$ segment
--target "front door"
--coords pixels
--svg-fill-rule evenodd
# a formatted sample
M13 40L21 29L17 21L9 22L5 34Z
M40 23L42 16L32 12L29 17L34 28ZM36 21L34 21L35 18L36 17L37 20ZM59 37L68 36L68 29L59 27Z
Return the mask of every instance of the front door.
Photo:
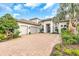
M46 27L47 33L50 33L50 24L46 24Z

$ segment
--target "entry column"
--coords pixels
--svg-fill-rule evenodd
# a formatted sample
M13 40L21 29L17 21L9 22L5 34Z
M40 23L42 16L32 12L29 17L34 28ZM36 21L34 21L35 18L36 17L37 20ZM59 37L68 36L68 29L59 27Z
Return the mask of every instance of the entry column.
M46 24L44 24L44 33L48 32L47 31L46 28Z
M50 27L50 33L53 33L53 29L54 31L53 26L53 22L51 20Z

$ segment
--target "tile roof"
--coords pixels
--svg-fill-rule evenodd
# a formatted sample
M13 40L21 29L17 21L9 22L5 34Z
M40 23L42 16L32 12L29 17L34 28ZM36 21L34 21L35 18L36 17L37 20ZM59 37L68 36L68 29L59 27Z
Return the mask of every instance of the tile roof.
M38 24L34 22L30 21L32 20L28 20L20 19L22 20L17 20L17 22L28 24L39 26L41 24Z

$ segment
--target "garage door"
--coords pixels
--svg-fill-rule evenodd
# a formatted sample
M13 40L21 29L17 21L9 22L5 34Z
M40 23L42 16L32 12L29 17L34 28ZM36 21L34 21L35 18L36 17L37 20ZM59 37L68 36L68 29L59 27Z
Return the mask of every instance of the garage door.
M30 26L30 32L33 33L38 33L39 32L39 28L37 27L32 26L31 28Z
M22 25L20 25L20 35L23 35L28 34L28 26Z

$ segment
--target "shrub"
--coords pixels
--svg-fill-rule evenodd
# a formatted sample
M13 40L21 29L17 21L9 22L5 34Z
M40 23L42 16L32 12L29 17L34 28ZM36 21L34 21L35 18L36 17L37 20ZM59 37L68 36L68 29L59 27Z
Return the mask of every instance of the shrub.
M77 37L77 43L79 43L79 34Z
M64 52L64 53L68 55L72 55L72 50L70 49L66 49L65 47Z
M64 44L74 44L79 42L79 38L78 40L79 37L78 36L73 34L67 30L62 29L61 33L62 32L61 34L63 41Z
M77 40L75 39L69 39L68 41L67 39L67 44L76 44L77 42Z
M62 56L63 55L60 51L56 51L52 54L55 56Z
M74 49L76 50L73 50L73 54L77 56L79 56L79 50L78 49Z
M62 48L61 44L57 44L57 46L56 44L54 48L57 50L61 51L62 49Z
M61 32L62 39L66 39L67 40L71 38L70 32L67 30L62 29Z
M63 35L63 39L62 37L64 44L70 44L70 41L68 40L72 39L70 35L65 35L64 37Z
M4 30L0 28L0 33L4 33Z
M17 30L15 30L13 34L13 37L16 38L19 36L20 32Z
M8 37L4 34L0 34L0 41L6 39Z

